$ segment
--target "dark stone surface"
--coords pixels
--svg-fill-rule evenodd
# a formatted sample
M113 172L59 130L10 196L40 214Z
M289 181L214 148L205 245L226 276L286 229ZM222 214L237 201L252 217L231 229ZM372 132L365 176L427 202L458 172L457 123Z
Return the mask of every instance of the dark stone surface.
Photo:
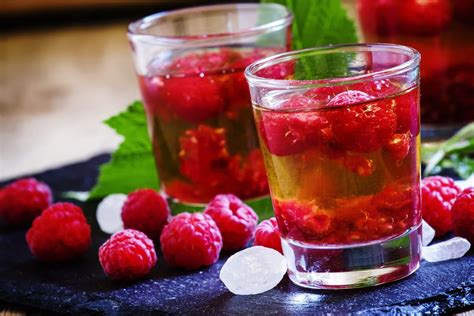
M273 290L254 296L236 296L227 291L218 278L218 273L228 255L224 254L219 262L211 267L194 272L185 272L168 268L160 256L156 267L148 279L131 283L116 282L105 277L98 262L97 253L98 247L109 237L98 229L95 219L96 203L79 203L83 208L93 229L93 245L85 256L79 261L59 264L46 264L35 261L30 255L24 237L26 229L8 230L3 228L0 233L0 303L31 312L122 314L154 313L217 314L319 314L333 313L388 314L394 315L420 313L442 314L459 312L474 309L474 257L473 252L461 259L439 263L423 262L421 267L414 275L395 283L367 289L336 291L320 291L303 289L293 285L287 277ZM97 174L97 166L108 159L108 155L102 155L85 162L46 172L35 176L51 185L57 195L62 190L86 190L92 185Z

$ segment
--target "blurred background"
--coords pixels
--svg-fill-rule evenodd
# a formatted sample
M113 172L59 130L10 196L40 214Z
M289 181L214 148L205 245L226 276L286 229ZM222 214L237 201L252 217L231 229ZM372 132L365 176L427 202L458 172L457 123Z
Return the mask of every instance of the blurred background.
M85 159L97 154L113 151L121 140L111 129L103 125L101 121L125 108L130 102L140 97L126 35L127 25L134 20L156 12L188 6L210 4L214 1L180 0L25 0L3 0L0 9L1 32L0 55L0 180L31 173Z

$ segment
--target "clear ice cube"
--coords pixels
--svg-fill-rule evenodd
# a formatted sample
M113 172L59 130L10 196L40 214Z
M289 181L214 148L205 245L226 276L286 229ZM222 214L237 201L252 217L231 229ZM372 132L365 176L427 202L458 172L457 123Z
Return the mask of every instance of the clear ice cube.
M433 239L435 235L435 230L427 223L423 220L422 221L422 244L423 246L427 246Z
M426 247L422 247L422 255L424 260L431 262L436 262L448 260L455 259L462 257L469 250L471 245L468 240L460 237L455 237L445 241Z
M282 279L286 273L287 267L285 258L277 251L269 248L259 246L255 246L243 250L233 255L226 261L221 270L219 277L226 287L233 293L239 295L249 295L263 293L275 287Z
M125 202L128 196L124 194L111 194L104 198L98 205L96 215L97 221L102 231L106 233L111 234L123 230L123 222L121 217L121 213L122 207Z

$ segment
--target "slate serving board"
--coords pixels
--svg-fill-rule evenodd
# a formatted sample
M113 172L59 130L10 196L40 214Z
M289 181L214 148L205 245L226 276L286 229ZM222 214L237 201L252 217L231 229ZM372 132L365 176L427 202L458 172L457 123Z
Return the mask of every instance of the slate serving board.
M287 277L273 290L254 296L236 296L230 293L218 279L218 273L229 254L222 254L219 262L211 267L194 272L185 272L169 268L159 255L157 266L148 279L130 283L112 281L105 277L98 262L97 254L98 248L109 236L100 231L95 220L96 203L78 203L83 208L93 229L93 244L87 254L80 261L64 264L46 264L35 261L29 253L24 237L26 229L12 230L0 226L0 305L30 312L48 313L148 314L158 313L211 314L344 314L348 313L363 314L389 314L394 315L419 313L450 314L474 309L474 255L473 251L461 259L438 263L423 262L420 269L410 277L394 283L368 289L336 291L308 290L293 285ZM33 175L52 186L56 199L61 191L72 190L88 190L93 184L97 175L98 166L109 159L109 155L101 155L84 162Z

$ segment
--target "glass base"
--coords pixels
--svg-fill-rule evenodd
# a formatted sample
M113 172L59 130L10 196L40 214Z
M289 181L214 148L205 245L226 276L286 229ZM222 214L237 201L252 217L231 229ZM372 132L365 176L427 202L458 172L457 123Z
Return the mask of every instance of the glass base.
M378 285L401 279L416 271L419 266L421 255L421 224L403 234L391 239L363 244L358 244L346 246L317 246L310 244L282 238L283 251L287 260L289 278L297 285L308 288L319 289L345 289L365 287Z

